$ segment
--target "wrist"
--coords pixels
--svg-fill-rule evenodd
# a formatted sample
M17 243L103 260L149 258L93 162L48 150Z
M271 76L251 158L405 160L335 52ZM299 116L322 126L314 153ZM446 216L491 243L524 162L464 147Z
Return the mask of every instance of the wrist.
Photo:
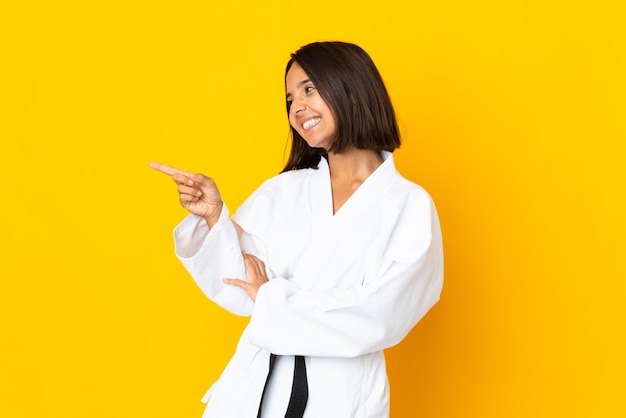
M222 210L224 205L222 201L218 204L211 210L209 214L208 214L203 217L207 223L209 229L213 228L213 227L218 221L221 215Z

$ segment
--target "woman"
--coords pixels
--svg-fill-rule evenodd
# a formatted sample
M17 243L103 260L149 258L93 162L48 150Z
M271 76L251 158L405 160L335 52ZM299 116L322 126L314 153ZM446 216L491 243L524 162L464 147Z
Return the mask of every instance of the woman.
M391 152L401 145L394 111L379 73L368 55L358 46L337 41L308 44L293 54L286 68L285 83L288 115L292 134L291 155L282 173L266 182L250 196L231 218L214 182L208 177L153 163L152 167L171 176L177 184L181 204L192 213L175 228L176 253L201 289L213 302L238 315L250 315L250 320L226 369L204 398L207 403L204 418L301 417L318 418L389 417L389 393L383 350L400 342L439 298L443 280L443 257L439 224L433 201L423 189L403 178L395 169Z

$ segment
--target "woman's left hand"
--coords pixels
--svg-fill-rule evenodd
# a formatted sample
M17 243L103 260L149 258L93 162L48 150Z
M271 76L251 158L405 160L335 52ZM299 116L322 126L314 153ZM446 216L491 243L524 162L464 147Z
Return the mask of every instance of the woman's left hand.
M243 255L247 276L247 280L228 278L223 279L224 283L242 288L249 296L254 303L260 286L269 281L268 280L264 263L254 255L243 253Z

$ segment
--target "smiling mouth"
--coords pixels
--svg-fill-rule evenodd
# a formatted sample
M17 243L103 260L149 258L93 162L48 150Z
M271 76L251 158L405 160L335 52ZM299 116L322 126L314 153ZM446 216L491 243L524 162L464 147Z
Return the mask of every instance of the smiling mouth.
M305 129L305 130L317 124L321 121L321 118L317 117L319 118L313 118L308 120L303 123L303 129Z

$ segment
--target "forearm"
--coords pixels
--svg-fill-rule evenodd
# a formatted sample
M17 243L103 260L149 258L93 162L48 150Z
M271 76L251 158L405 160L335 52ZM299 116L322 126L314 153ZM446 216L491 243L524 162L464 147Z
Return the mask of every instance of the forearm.
M225 309L238 315L250 315L253 304L244 291L222 283L224 278L235 277L245 278L245 269L238 237L234 226L228 217L228 209L224 206L217 221L210 228L206 219L193 215L187 217L175 228L174 235L176 254L197 284L207 297Z
M424 258L409 264L396 263L377 283L346 289L330 289L323 291L311 291L299 289L290 281L283 279L273 280L260 288L249 327L250 339L252 343L277 354L287 354L340 357L351 357L385 349L400 342L425 313L438 301L443 277L437 263L432 261L431 254L424 254Z

